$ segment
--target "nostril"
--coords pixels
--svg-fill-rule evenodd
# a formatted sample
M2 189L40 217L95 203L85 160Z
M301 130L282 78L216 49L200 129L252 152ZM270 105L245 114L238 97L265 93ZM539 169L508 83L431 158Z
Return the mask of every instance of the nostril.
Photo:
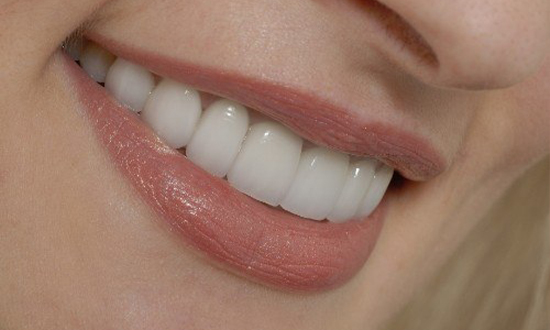
M357 0L367 13L381 25L390 39L397 43L402 50L411 53L419 62L434 67L440 65L436 54L432 48L419 32L400 15L383 4L375 0Z
M383 40L374 44L394 65L428 85L456 89L479 90L504 88L517 84L536 72L547 55L547 46L550 42L548 35L548 17L539 6L520 5L512 0L498 1L444 1L422 0L411 1L395 0L349 0L362 9L385 35ZM503 6L496 6L500 1Z

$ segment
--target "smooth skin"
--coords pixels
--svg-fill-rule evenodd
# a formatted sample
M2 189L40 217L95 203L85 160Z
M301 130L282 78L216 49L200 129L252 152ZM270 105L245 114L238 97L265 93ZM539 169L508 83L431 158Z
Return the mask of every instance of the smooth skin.
M383 0L384 7L371 1L301 0L28 0L24 1L0 0L0 240L0 328L5 329L362 329L380 329L443 264L498 197L527 168L549 153L550 93L550 2L543 0L415 0ZM129 45L169 55L189 62L230 70L313 92L371 116L398 124L402 118L414 118L414 130L422 133L443 153L448 167L438 176L422 182L410 182L391 192L388 217L377 246L363 270L350 282L335 290L313 294L294 294L264 287L223 270L175 240L110 163L97 141L68 86L57 52L63 40L83 22L90 20L89 31ZM388 34L381 28L395 12L409 25L400 24Z

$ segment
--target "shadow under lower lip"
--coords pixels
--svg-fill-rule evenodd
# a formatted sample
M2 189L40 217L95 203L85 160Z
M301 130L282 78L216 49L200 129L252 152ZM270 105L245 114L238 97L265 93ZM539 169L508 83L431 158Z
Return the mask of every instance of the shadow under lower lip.
M100 86L95 83L67 56L62 57L75 93L99 139L115 165L158 216L185 244L201 251L236 274L257 282L280 289L304 291L318 291L333 288L346 282L362 267L373 249L381 229L385 210L385 202L365 221L340 224L308 221L281 210L271 208L236 191L224 180L213 177L161 142L136 116L117 104Z

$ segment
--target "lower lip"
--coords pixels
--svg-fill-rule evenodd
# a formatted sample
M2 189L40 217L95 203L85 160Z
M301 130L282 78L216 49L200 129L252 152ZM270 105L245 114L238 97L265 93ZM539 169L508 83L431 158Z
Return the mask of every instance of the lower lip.
M361 221L341 224L309 221L280 210L272 208L250 198L235 190L224 180L212 176L189 161L185 156L167 147L132 113L119 105L106 93L105 89L94 82L67 56L63 56L64 63L77 95L101 143L106 149L115 165L137 191L142 198L183 242L204 253L233 273L259 283L280 289L304 291L314 291L327 290L343 284L352 278L365 263L374 247L382 226L385 206L383 202L371 216Z

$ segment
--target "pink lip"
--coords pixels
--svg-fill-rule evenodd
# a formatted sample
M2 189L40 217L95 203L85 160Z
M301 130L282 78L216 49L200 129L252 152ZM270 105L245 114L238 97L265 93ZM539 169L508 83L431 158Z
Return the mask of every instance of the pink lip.
M384 203L368 218L360 222L341 224L309 221L280 210L271 208L244 195L232 188L226 181L212 176L190 162L182 155L166 146L132 113L118 104L106 93L105 89L94 82L67 56L63 56L71 83L99 139L120 171L130 182L142 198L175 233L187 244L203 252L222 265L229 265L233 272L255 281L281 289L308 291L326 290L345 283L362 267L373 249L380 232L385 209Z
M88 37L115 54L145 67L158 75L176 80L194 87L199 90L232 99L261 112L283 123L305 138L317 144L355 155L375 157L396 169L405 177L412 180L424 180L435 176L447 168L445 159L428 140L415 133L389 123L381 122L374 118L359 117L356 111L339 107L329 101L296 89L270 82L241 75L237 72L230 72L188 63L181 60L150 52L120 43L102 35L90 34Z

